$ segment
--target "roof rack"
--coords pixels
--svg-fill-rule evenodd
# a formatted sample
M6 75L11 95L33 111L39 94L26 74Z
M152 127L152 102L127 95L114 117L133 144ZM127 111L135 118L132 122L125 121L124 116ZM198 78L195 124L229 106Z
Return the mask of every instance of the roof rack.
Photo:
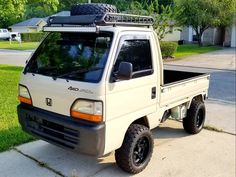
M129 14L115 13L108 13L103 16L102 21L107 25L120 25L137 26L149 26L153 25L154 21L154 19L152 17L148 16L142 16Z
M72 16L53 16L48 19L48 22L47 27L52 27L57 26L55 27L64 26L101 26L112 25L114 26L118 25L123 26L152 26L154 22L153 18L149 16L143 16L127 14L117 13L107 13L105 14L86 15Z

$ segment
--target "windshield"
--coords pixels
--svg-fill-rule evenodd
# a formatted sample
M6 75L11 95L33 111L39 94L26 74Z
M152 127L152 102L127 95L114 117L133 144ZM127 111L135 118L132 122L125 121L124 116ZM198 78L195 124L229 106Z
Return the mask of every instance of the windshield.
M51 32L46 38L39 47L34 54L26 67L24 72L34 73L52 77L55 79L62 78L87 82L91 82L95 83L99 82L102 76L103 72L108 56L112 40L112 33L105 32L97 34L98 33L79 33L57 32Z

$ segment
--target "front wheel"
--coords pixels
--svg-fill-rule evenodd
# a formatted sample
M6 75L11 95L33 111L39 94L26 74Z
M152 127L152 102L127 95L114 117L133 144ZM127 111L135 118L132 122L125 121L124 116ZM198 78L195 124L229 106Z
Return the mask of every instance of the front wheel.
M150 130L145 126L137 124L132 124L127 131L122 145L119 149L115 151L115 156L116 162L119 167L125 171L129 173L134 174L141 172L148 164L151 158L153 150L153 139Z
M195 134L199 133L202 129L204 125L205 121L205 104L201 101L197 100L193 100L189 109L187 113L187 117L183 119L183 126L186 132L191 134Z

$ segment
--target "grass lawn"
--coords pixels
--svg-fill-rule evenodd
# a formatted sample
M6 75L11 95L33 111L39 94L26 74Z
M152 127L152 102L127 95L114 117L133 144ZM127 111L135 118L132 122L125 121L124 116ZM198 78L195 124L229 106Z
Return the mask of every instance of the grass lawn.
M16 67L12 66L0 65L0 152L8 149L16 145L24 143L33 140L31 136L27 134L22 131L20 125L19 125L16 111L16 107L19 102L18 103L17 97L18 83L22 67Z
M24 50L35 49L37 47L38 43L39 42L22 42L21 46L19 43L20 42L14 41L13 42L12 40L11 45L9 41L0 41L0 49L5 49L20 50Z
M199 54L205 53L213 51L222 49L222 47L214 46L206 46L200 47L196 44L197 45L193 44L186 44L184 45L179 45L177 49L177 52L174 54L175 58L180 58L194 55Z

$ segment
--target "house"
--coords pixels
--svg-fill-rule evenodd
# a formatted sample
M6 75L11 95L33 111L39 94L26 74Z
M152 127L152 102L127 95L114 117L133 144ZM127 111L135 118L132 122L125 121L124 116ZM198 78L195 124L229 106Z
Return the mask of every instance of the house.
M14 32L26 33L37 32L42 31L43 26L45 26L49 17L44 17L46 18L32 18L27 20L13 25L8 27L11 29L12 32ZM70 15L70 11L63 11L58 13L57 13L51 16L68 16Z
M23 33L34 32L38 32L42 30L43 26L44 26L48 23L42 18L33 18L29 19L25 21L15 24L11 26L8 27L10 28L12 32L18 32Z
M225 46L236 47L236 17L234 23L231 27L227 28L226 27L225 38L225 42L224 44Z
M203 32L202 39L203 44L216 45L221 45L227 47L236 47L236 20L235 20L232 26L224 29L218 28L210 28ZM188 43L192 43L197 42L196 32L191 28L193 27L185 27L182 31L180 39L183 40Z
M162 40L165 41L176 41L176 42L180 40L181 38L181 32L179 27L170 27L169 31Z

